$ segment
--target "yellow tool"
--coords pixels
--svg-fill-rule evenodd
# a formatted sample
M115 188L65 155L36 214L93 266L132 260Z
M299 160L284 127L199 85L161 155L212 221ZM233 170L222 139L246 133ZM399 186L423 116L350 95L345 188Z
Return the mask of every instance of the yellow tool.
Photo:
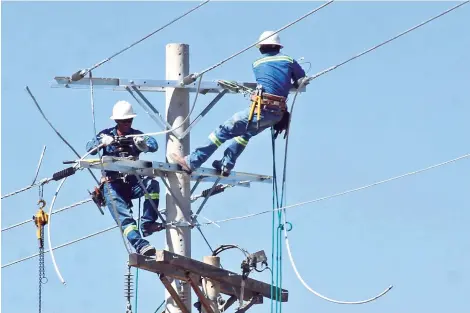
M259 127L259 123L261 112L262 97L261 96L258 92L254 97L253 101L251 105L250 111L248 119L247 129L252 121L254 113L255 113L255 109L257 109L257 113L256 111L257 117L257 127Z
M34 221L37 228L37 232L36 232L38 240L39 240L39 247L42 248L43 246L43 228L48 222L49 218L48 214L42 209L47 205L45 201L41 199L41 200L38 201L38 204L42 204L41 205L37 212L35 216L33 216L33 221Z

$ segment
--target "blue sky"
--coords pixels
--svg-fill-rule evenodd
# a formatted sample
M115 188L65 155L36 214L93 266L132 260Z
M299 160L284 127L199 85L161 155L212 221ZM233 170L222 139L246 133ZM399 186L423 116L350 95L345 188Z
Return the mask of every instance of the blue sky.
M470 38L465 30L470 28L470 9L467 5L405 36L314 81L296 103L291 132L288 171L287 204L314 199L442 162L468 153L469 109ZM284 262L284 287L291 292L283 312L442 312L466 312L470 310L468 295L470 288L470 201L468 195L470 161L466 159L450 165L334 199L293 209L287 215L294 227L290 239L297 266L305 279L313 288L330 297L346 300L369 298L392 283L395 287L388 295L375 302L360 306L341 306L326 302L309 293L297 280L285 255ZM54 76L68 76L78 70L92 65L126 46L194 6L196 2L2 2L2 121L2 195L30 184L43 145L48 145L40 176L47 177L64 167L61 161L75 158L40 116L23 88L28 85L51 121L82 155L85 151L85 144L93 135L90 95L87 90L51 89L50 84ZM113 77L165 79L165 44L175 42L190 44L190 72L202 70L254 42L262 31L279 28L322 3L316 2L214 2L207 5L94 71L94 77ZM337 2L281 33L284 52L295 58L303 57L312 63L310 75L338 63L452 6L456 2ZM56 259L68 285L64 288L55 276L50 259L46 254L46 271L49 281L44 287L43 312L124 312L123 277L126 271L126 253L117 230L56 251ZM30 312L37 309L37 258L2 270L2 311L7 313ZM271 243L271 214L222 224L220 228L212 226L204 229L212 245L236 243L252 252L263 249L270 255ZM251 189L233 188L209 201L202 214L214 220L265 210L271 208L271 185L253 185ZM87 204L52 217L52 241L54 246L114 225L109 213L101 216L94 205ZM217 125L249 104L240 94L225 97L191 133L192 148L200 144ZM28 225L2 233L2 265L37 252L34 226ZM269 132L265 132L252 140L237 165L237 170L269 174L272 167ZM37 188L2 201L2 228L30 218L36 212ZM250 50L204 76L208 80L221 79L252 81L251 62L260 56L256 48ZM138 312L153 312L164 297L163 288L152 273L140 272ZM55 209L85 199L94 182L86 172L79 172L67 181L59 195ZM96 120L98 129L112 126L109 116L114 103L121 99L132 100L125 92L99 91L95 92ZM161 129L135 104L138 115L133 126L147 132ZM210 253L197 232L192 235L192 258L199 259ZM242 255L231 251L221 256L224 267L238 271ZM165 94L150 94L148 98L163 111ZM158 248L164 247L164 234L156 234L149 239ZM45 186L45 199L50 204L56 183ZM141 157L150 160L165 160L162 148L155 154ZM196 109L201 110L212 97L200 95ZM251 312L268 312L267 303L253 308ZM264 273L253 277L269 282L269 275ZM165 137L156 137L161 147Z

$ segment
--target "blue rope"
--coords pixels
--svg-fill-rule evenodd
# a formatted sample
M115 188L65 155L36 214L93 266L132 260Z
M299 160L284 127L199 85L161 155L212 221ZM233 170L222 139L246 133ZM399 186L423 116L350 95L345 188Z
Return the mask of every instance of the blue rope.
M275 296L276 302L275 313L282 313L281 290L282 292L282 211L278 211L278 226L275 228L275 209L279 208L284 198L284 194L281 194L281 202L279 198L276 167L274 130L275 129L271 128L273 157L273 205L272 228L272 253L273 267L276 267L275 275L272 270L271 279L271 294L274 295L274 286L277 287ZM274 299L271 299L271 312L274 312L273 303ZM276 244L274 244L274 240L276 240ZM283 185L284 187L284 180Z

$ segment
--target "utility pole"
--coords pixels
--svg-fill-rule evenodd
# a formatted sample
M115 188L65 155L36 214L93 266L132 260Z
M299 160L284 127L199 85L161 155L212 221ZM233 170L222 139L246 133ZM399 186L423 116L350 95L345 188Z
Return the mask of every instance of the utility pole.
M190 180L189 176L182 174L168 173L168 182L171 190L166 192L166 202L167 222L179 222L186 221L190 222L191 211L190 200ZM180 80L189 74L189 44L171 43L166 45L166 80ZM166 117L167 121L172 127L176 127L180 125L189 113L189 90L182 88L166 88ZM191 231L189 227L181 227L171 226L166 229L166 249L171 252L187 257L191 258ZM190 151L190 135L188 134L184 139L180 140L169 132L166 137L167 140L166 151L167 160L170 154L173 153L183 156L187 155ZM173 280L172 284L173 288L177 291L187 308L191 311L191 291L189 283ZM181 313L181 311L167 291L165 291L166 305L166 312L173 313ZM178 135L182 134L189 124L189 119L184 125L173 132Z

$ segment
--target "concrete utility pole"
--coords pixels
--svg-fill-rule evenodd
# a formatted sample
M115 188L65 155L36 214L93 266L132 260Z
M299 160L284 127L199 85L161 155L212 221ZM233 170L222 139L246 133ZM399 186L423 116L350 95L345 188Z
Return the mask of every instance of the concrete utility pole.
M218 308L218 302L217 300L220 293L220 285L217 281L205 278L203 278L203 283L204 289L206 293L206 297L211 308L213 313L219 313L220 311ZM220 257L216 256L204 256L203 261L205 263L213 266L220 267ZM203 313L207 313L207 310L205 308L201 308Z
M166 197L166 202L167 222L173 222L190 221L191 212L190 199L190 180L189 176L182 174L168 173L168 180L172 195L167 190ZM180 80L189 74L189 45L176 43L172 43L166 45L166 80ZM178 127L189 113L189 90L181 88L166 88L166 118L168 122L172 127ZM189 227L168 227L166 230L166 249L171 252L191 258L191 231ZM181 156L187 155L190 151L190 137L189 133L183 140L180 140L168 132L166 150L167 160L170 153L175 153ZM191 290L189 284L178 281L173 281L172 286L178 293L190 312L192 307L191 296ZM172 313L180 313L181 311L176 304L167 291L165 293L167 307L166 311ZM189 119L184 125L173 132L178 135L182 134L189 124ZM177 198L176 202L173 198L172 193Z

